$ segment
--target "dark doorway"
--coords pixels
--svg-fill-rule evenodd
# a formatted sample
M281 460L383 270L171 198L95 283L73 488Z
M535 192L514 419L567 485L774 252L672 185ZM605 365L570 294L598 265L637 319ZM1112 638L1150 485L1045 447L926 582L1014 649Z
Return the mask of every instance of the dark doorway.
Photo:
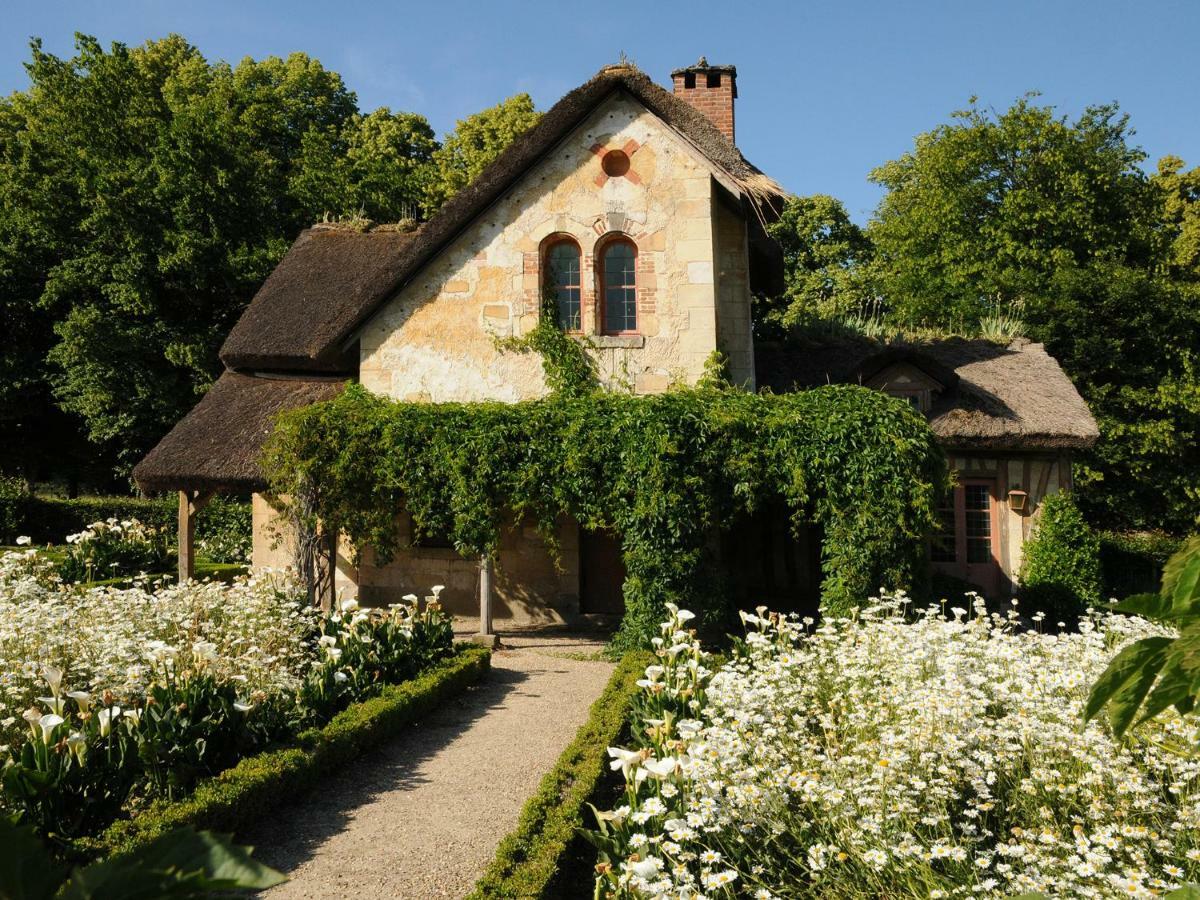
M624 612L623 587L626 575L619 538L610 532L602 531L582 531L580 547L581 578L580 611L585 614L599 614L621 616Z
M940 528L931 541L931 563L934 571L971 584L986 597L993 598L999 596L1002 575L998 557L998 503L996 479L965 478L944 498L940 514Z
M819 607L821 572L820 562L821 532L817 526L803 526L798 535L794 532L787 509L780 505L773 505L731 522L721 536L721 554L732 595L739 609L751 610L764 604L775 612L815 615Z

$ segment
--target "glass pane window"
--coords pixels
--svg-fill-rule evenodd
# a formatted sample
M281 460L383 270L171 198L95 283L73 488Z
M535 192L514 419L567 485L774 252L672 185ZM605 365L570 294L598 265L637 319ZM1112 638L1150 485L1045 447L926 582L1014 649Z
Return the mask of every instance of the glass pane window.
M547 286L553 297L556 305L559 325L566 331L581 331L581 308L580 249L574 244L567 241L560 241L551 247L547 256Z
M954 506L954 495L951 491L948 496L944 498L943 503L938 512L939 520L939 528L932 538L931 547L931 558L932 562L957 563L956 540L956 520Z
M967 563L986 563L992 560L991 496L987 485L979 484L969 484L964 487L965 530Z
M636 279L636 252L632 245L624 241L618 241L608 245L603 252L604 329L608 333L636 332L637 328Z

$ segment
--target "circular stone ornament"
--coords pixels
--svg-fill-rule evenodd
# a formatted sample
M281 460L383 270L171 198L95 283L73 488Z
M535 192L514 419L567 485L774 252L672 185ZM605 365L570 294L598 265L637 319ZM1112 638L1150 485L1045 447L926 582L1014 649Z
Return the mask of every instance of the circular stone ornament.
M630 170L630 159L624 151L618 149L606 152L601 159L602 170L608 176L614 178L623 176Z

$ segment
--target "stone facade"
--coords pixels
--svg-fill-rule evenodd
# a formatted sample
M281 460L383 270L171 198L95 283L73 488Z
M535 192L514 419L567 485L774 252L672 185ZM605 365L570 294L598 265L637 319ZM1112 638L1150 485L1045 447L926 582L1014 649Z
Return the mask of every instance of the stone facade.
M544 280L542 256L548 241L566 236L579 246L582 256L582 331L592 343L602 378L609 387L641 393L661 392L673 384L695 384L713 350L728 345L747 386L753 385L745 221L725 208L709 162L637 102L618 94L603 104L549 157L539 164L378 313L361 332L360 381L374 392L408 401L519 401L546 393L539 357L501 349L496 339L526 335L537 323ZM617 235L631 238L637 249L638 333L607 336L600 329L595 263L597 249ZM613 178L605 173L601 160L610 151L622 151L629 159L628 173Z
M581 325L606 387L646 394L697 383L714 349L726 353L734 381L754 389L747 226L741 211L715 179L712 163L636 101L619 93L603 103L565 140L383 307L361 330L359 379L366 388L397 400L427 402L533 399L547 393L539 356L504 349L497 340L525 335L538 323L544 279L544 251L550 242L567 237L581 252ZM557 559L529 523L513 523L505 530L495 567L494 617L505 624L570 622L579 614L581 579L579 527L572 520L559 523ZM339 558L338 592L369 604L388 604L409 593L424 595L433 584L444 584L443 603L457 615L478 616L478 562L462 558L452 547L406 546L389 563L379 565L368 547L356 568L346 551ZM614 335L602 334L596 256L617 235L636 245L637 333ZM287 564L286 550L270 547L267 535L275 513L263 499L255 498L255 566ZM629 168L622 174L606 174L605 156L614 150L626 155ZM407 546L411 529L406 515L398 511L400 538Z

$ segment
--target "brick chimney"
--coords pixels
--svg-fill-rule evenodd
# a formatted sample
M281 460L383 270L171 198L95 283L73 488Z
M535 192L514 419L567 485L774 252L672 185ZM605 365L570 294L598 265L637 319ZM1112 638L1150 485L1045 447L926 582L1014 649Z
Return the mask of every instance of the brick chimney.
M734 117L734 102L737 96L736 81L736 66L710 66L703 55L694 66L677 69L671 73L674 93L686 100L695 108L706 115L731 142L735 140Z

